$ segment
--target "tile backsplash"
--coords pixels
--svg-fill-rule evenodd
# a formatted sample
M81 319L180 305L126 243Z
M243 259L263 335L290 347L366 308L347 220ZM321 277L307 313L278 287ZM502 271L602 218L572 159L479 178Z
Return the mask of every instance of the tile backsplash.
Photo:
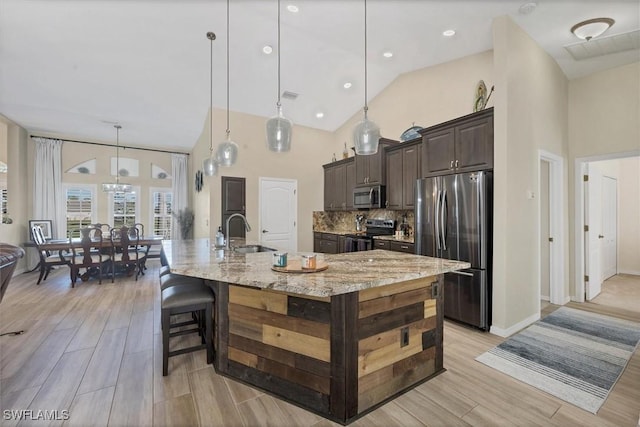
M406 214L409 235L412 236L414 227L414 210L396 210L375 209L371 210L347 211L313 211L313 231L328 232L355 232L355 219L356 215L361 214L366 218L387 219L394 219L396 222L396 229L398 230Z

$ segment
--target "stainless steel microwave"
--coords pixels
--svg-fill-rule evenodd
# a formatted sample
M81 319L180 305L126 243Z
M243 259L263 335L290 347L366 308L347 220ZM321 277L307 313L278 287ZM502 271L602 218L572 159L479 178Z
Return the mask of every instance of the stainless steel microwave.
M356 187L353 192L353 200L354 208L361 209L376 209L385 207L386 199L386 191L384 185L372 185L368 186L364 186Z

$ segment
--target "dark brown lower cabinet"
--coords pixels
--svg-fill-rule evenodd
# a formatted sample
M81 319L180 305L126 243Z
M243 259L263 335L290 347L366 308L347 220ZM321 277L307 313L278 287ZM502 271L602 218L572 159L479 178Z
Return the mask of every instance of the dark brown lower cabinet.
M328 233L314 232L314 252L321 253L337 254L342 252L339 244L340 236L337 234Z

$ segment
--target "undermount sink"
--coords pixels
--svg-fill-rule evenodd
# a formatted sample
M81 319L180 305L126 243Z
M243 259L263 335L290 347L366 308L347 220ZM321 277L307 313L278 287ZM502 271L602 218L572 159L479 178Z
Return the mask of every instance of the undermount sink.
M243 246L237 246L232 248L234 252L247 254L246 253L268 252L275 251L275 249L270 248L262 246L263 245L245 245Z

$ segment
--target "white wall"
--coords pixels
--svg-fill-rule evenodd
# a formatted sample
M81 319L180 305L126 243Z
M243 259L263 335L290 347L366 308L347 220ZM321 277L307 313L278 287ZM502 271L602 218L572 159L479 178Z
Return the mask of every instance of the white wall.
M493 319L491 331L499 335L508 335L539 318L539 267L538 235L539 213L535 192L538 186L538 150L541 149L567 159L567 98L568 82L556 62L508 17L495 18L493 26L495 83L496 87L495 99L494 142L495 157L494 174L494 246ZM568 256L566 246L563 250Z

